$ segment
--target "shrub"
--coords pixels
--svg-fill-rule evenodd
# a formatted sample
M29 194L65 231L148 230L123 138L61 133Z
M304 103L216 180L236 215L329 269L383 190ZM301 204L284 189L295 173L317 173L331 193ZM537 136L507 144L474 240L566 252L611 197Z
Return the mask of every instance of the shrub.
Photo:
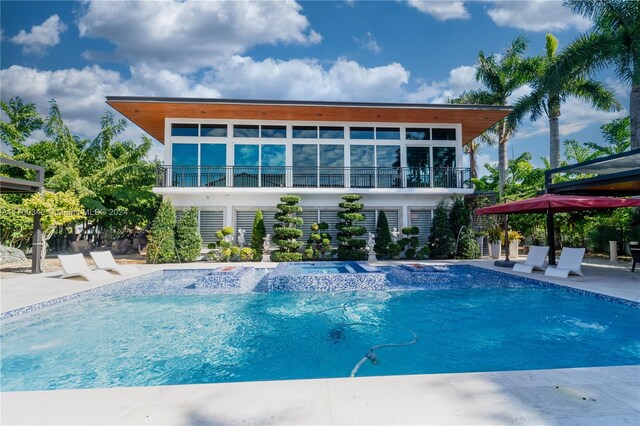
M302 208L298 205L300 198L296 196L286 195L280 198L281 203L277 205L279 212L274 215L275 219L282 223L274 226L274 243L278 246L278 250L272 252L271 259L277 262L298 261L302 260L302 254L296 252L303 244L296 239L302 237L302 231L295 227L303 224L303 219L294 215L297 213L302 212Z
M476 259L481 256L480 247L475 237L475 233L471 230L467 230L461 234L458 244L456 257L462 259Z
M212 249L208 254L208 258L213 261L220 262L226 262L230 260L232 256L234 257L238 257L240 253L240 248L232 244L229 240L234 233L234 229L231 227L224 227L223 229L216 232L217 241L208 245L208 249Z
M389 227L388 221L384 212L385 211L380 211L378 215L378 220L376 229L376 233L374 250L377 256L382 259L390 257L389 250L389 244L391 244L391 233Z
M389 255L392 259L397 258L402 251L402 249L399 244L395 243L391 243L388 248L389 250Z
M251 243L251 247L254 251L254 261L261 261L263 253L263 245L264 239L266 235L266 230L263 216L262 211L259 209L257 209L253 224Z
M197 209L193 207L185 213L177 224L176 229L176 247L179 260L183 262L192 262L199 258L202 245L202 239L198 229L197 216Z
M149 233L149 241L147 247L147 263L164 263L175 261L176 252L174 231L176 223L176 215L170 201L165 200L161 203Z
M245 247L240 250L240 255L239 253L240 259L241 261L245 262L254 260L256 255L254 249L249 247Z
M406 236L399 240L398 243L400 245L401 251L405 251L405 257L408 259L414 259L416 256L416 252L419 245L419 241L417 236L419 233L419 229L415 226L411 226L402 228L402 234Z
M341 197L344 201L338 204L343 210L338 213L338 217L342 220L335 226L338 231L337 238L340 242L337 253L340 260L367 260L368 254L365 249L367 241L356 238L363 235L367 232L365 227L355 224L365 220L365 216L360 211L364 208L363 203L358 202L362 197L356 194L346 194Z
M453 238L449 222L449 213L446 202L443 198L439 202L434 212L434 217L429 240L430 258L435 259L447 259L453 256L455 248L455 242Z
M327 223L323 222L319 223L313 223L311 226L311 233L307 242L307 247L304 253L305 259L309 260L320 259L324 259L330 248L332 237L325 231L329 228Z

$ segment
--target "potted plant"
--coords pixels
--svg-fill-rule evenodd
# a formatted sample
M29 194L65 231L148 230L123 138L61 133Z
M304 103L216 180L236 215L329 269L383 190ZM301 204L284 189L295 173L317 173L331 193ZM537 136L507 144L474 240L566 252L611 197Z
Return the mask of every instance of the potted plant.
M489 240L490 256L494 259L499 259L500 255L501 245L501 238L502 232L500 226L495 226L488 229L487 232L488 242Z
M518 231L510 230L508 231L509 247L509 254L510 258L518 258L519 242L524 238L522 234L521 235ZM501 239L504 244L504 234L501 233Z

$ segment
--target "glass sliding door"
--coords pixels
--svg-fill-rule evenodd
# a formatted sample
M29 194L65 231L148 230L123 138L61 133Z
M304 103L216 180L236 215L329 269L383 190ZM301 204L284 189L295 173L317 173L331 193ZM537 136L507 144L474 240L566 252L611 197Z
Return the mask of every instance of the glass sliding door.
M434 174L434 186L437 187L452 188L458 186L458 179L456 171L456 151L454 147L434 147L433 150Z
M375 147L372 145L350 145L350 158L351 162L350 173L350 187L371 188L375 187Z
M203 144L200 145L200 162L201 166L200 171L200 186L215 187L225 187L227 183L226 152L226 144Z
M198 144L178 143L174 143L172 146L172 185L180 187L194 187L198 186Z
M258 187L259 145L237 144L234 147L234 187Z
M431 187L430 176L430 147L407 147L407 187Z
M401 170L400 166L401 162L400 155L400 146L385 146L381 145L376 147L377 173L377 187L382 188L394 188L402 186L401 175Z
M317 154L318 144L294 144L292 147L292 162L293 184L294 187L314 187L318 185L318 156Z
M261 185L264 187L284 187L286 176L285 159L286 149L285 145L262 145L261 166Z
M320 160L319 179L320 186L325 187L344 187L344 149L343 145L319 145L319 156Z

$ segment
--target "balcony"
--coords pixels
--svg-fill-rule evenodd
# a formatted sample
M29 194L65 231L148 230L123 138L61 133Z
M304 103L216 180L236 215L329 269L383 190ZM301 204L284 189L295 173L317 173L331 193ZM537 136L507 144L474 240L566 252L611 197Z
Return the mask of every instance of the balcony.
M162 165L157 167L156 178L156 186L160 187L261 188L430 188L472 188L469 178L469 168L389 167L355 167L347 168L279 166L178 166Z

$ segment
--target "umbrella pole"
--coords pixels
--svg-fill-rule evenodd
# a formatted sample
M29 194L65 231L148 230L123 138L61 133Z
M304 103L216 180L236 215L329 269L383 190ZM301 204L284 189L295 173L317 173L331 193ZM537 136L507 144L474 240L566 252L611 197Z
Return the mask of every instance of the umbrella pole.
M510 256L510 252L509 247L510 246L508 236L508 215L505 215L504 222L505 242L505 261L508 262L510 261L509 256Z
M554 214L551 209L547 209L547 243L549 246L549 252L548 256L549 260L549 265L556 265L555 254L555 242L554 219Z

